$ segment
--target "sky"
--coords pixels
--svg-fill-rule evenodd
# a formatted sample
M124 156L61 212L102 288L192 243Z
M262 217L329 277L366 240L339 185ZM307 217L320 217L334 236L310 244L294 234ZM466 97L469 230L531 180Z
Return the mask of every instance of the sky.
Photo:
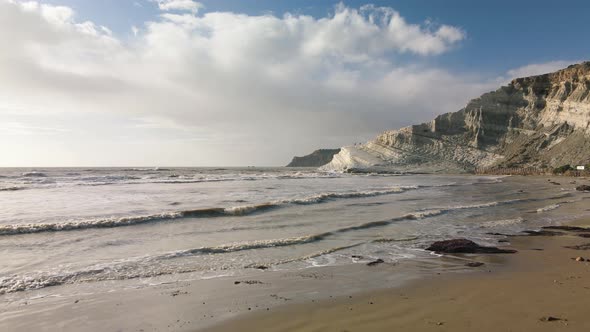
M319 148L333 148L369 140L383 131L429 120L439 114L460 110L470 99L508 83L512 78L547 73L590 58L588 1L534 1L400 0L396 1L230 0L60 0L32 1L0 0L0 167L99 166L279 166Z

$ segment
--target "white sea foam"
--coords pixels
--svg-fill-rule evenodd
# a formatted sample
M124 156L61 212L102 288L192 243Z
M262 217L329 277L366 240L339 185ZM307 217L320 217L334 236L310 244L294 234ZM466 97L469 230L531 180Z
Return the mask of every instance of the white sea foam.
M196 266L186 266L182 264L164 264L169 260L192 256L229 253L239 251L281 247L310 243L319 241L332 234L329 233L299 237L267 240L260 240L248 242L234 243L216 246L181 250L165 253L124 259L108 263L102 263L78 270L71 270L65 267L63 270L41 271L19 275L0 277L0 295L15 292L73 283L141 278L172 274L200 271L202 267Z
M290 205L300 205L319 204L332 199L342 199L368 197L398 193L418 187L395 187L389 189L369 191L347 192L333 192L321 193L301 198L286 199L258 204L220 208L206 208L173 212L167 212L151 215L99 218L86 220L49 223L0 225L0 236L48 232L69 231L87 229L109 228L136 225L168 220L184 218L208 218L230 216L242 216L250 214Z
M525 222L524 218L518 217L520 218L509 219L495 220L484 222L481 225L482 228L492 228L506 226L516 225Z
M536 211L537 213L541 213L551 211L559 208L560 206L561 208L561 204L553 204L537 209Z
M47 177L47 175L45 173L34 171L30 172L26 172L21 174L22 177Z

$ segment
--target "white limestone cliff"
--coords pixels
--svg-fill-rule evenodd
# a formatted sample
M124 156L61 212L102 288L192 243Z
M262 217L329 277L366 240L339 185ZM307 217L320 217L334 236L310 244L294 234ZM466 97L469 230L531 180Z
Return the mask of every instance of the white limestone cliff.
M430 122L385 132L365 144L346 147L321 169L334 171L367 170L412 172L470 172L477 168L506 167L533 167L540 168L555 167L566 164L590 164L590 62L584 62L553 73L513 80L509 85L470 101L465 108L457 112L440 115Z

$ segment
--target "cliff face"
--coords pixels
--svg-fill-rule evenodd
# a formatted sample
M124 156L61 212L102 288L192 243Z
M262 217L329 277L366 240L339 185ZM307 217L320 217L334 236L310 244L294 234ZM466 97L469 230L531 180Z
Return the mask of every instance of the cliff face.
M340 151L340 149L321 149L317 150L310 154L302 157L294 157L292 161L286 167L319 167L327 164L331 162L334 155L338 154Z
M587 164L590 160L590 62L585 62L553 73L513 80L509 85L470 101L466 107L457 112L440 115L430 122L385 132L363 145L345 147L324 169L339 170L354 168L372 168L405 171L444 172L469 172L476 168L505 167L555 167L566 164Z

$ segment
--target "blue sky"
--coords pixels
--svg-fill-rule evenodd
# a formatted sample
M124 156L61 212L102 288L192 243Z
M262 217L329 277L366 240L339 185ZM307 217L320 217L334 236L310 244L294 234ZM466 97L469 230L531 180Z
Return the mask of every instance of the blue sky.
M0 138L0 166L199 166L284 165L295 155L302 155L319 148L331 148L369 140L381 132L431 120L435 115L460 110L469 100L509 82L513 78L550 72L590 58L588 1L477 1L455 0L346 1L126 0L0 0Z

